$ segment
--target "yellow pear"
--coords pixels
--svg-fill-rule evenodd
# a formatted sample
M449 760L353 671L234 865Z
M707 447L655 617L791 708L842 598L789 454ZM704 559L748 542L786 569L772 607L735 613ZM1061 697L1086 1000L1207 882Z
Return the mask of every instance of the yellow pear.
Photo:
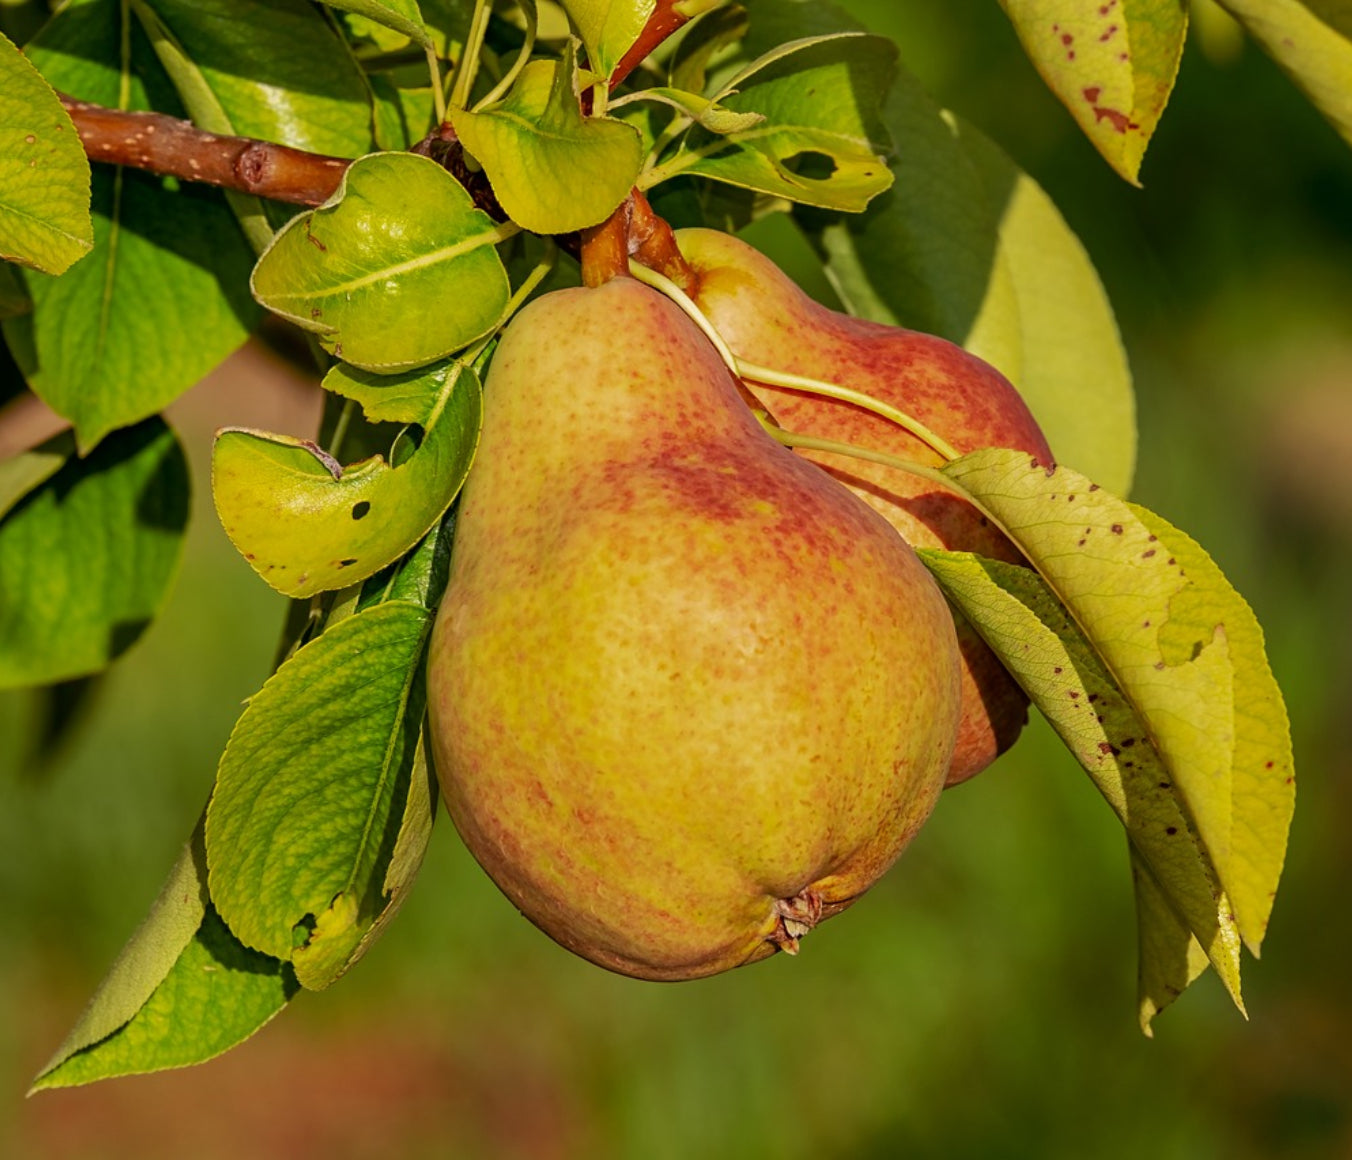
M707 975L790 949L815 922L848 906L888 868L930 813L949 765L959 713L958 656L951 614L924 567L884 520L828 476L777 444L756 422L710 343L674 303L623 276L596 288L554 291L524 308L505 332L486 381L482 441L461 500L449 582L430 646L428 677L432 748L449 813L474 856L520 910L561 944L603 967L648 979L680 979Z
M1018 391L993 367L951 343L931 335L862 320L832 311L811 299L767 257L740 240L713 230L691 229L677 232L678 247L695 272L691 295L740 360L799 376L831 382L872 396L914 417L962 454L987 447L1021 449L1050 464L1051 450ZM963 498L927 479L880 464L814 450L801 453L826 469L887 519L912 546L970 551L1015 563L1023 560L1012 544ZM959 616L956 623L962 656L963 712L948 784L964 781L983 769L1016 740L1026 720L1027 699L973 628ZM744 384L785 430L860 446L932 467L943 462L936 452L900 426L858 406L811 393L775 387L748 377Z

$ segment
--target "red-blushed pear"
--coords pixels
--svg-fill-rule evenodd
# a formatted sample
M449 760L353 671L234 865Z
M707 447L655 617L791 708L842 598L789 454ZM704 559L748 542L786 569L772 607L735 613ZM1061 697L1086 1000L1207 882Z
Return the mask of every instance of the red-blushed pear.
M924 567L885 521L838 483L778 444L758 425L712 345L673 302L626 276L595 287L556 291L525 307L505 331L487 379L481 443L461 500L447 589L430 644L428 680L432 749L449 812L473 855L522 912L565 947L615 972L664 981L708 975L790 949L816 922L849 906L888 868L931 812L950 761L959 710L958 655L951 614Z
M740 360L799 376L834 383L872 396L915 418L962 454L986 447L1021 449L1050 464L1052 453L1025 403L1008 380L988 364L951 343L931 335L853 318L826 308L808 297L768 258L744 242L719 232L692 228L677 232L678 247L695 272L691 296ZM971 551L1011 562L1022 562L1021 554L976 509L953 492L922 477L866 460L806 449L800 453L822 466L883 515L912 546ZM963 660L963 713L948 784L956 784L980 772L1015 741L1027 718L1027 699L969 624L959 616L956 621ZM783 389L747 378L744 383L783 429L878 451L930 467L943 463L939 454L904 428L859 406L803 391Z

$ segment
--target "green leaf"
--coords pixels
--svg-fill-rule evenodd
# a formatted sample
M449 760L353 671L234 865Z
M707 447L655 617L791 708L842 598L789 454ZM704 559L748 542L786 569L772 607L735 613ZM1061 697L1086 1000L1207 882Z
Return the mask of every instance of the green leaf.
M896 48L887 40L854 32L793 41L764 55L735 76L712 99L733 112L760 114L765 120L753 128L720 135L701 130L692 131L675 154L644 174L639 184L646 189L679 174L693 174L812 206L858 213L892 184L892 176L879 154L888 141L878 110L896 71Z
M299 990L289 966L243 947L208 905L199 928L150 997L128 1021L105 1038L49 1066L34 1083L33 1090L75 1086L117 1076L140 1074L204 1062L237 1045L265 1025Z
M199 822L143 922L125 946L72 1030L40 1073L33 1087L61 1086L47 1081L68 1059L112 1035L135 1017L166 977L199 930L206 912L205 863Z
M179 562L188 514L189 482L185 458L174 434L157 417L116 433L83 460L74 457L19 502L0 522L0 687L47 683L102 670L134 642L163 604Z
M498 200L511 219L525 229L538 234L564 233L593 225L605 219L628 195L643 164L640 134L633 127L609 117L582 117L573 88L571 51L562 62L535 60L525 66L506 98L478 112L453 108L449 117L464 147L484 166Z
M397 600L354 614L298 650L256 694L237 724L223 757L207 819L206 840L211 896L236 937L259 951L294 962L300 982L319 989L332 983L360 953L370 929L389 904L385 883L417 776L416 752L425 698L420 660L432 617L425 608Z
M940 111L910 74L903 69L885 107L886 125L897 144L894 187L871 204L866 213L814 225L833 280L852 314L943 336L993 364L1020 390L1058 458L1118 493L1129 491L1135 464L1136 430L1132 381L1113 312L1087 253L1042 189L983 136Z
M24 55L0 33L0 257L56 275L61 274L93 247L93 229L89 211L90 168L72 121L54 92Z
M380 25L394 30L423 46L430 46L432 42L416 0L324 0L328 7L358 14Z
M985 639L1061 737L1121 820L1133 845L1157 875L1171 905L1202 944L1236 1003L1240 1003L1239 935L1203 842L1195 834L1187 816L1186 794L1178 771L1157 749L1149 726L1131 699L1136 689L1115 676L1097 654L1098 628L1082 631L1050 585L1028 569L965 553L924 550L919 553L948 596ZM1193 689L1171 689L1179 704L1194 707ZM1110 586L1115 593L1130 588L1132 581L1116 576ZM1223 647L1209 659L1225 660Z
M714 134L720 135L749 131L764 122L763 114L751 112L735 112L697 94L673 88L656 87L643 90L611 102L611 111L631 103L641 101L653 101L670 106L694 123Z
M511 293L506 273L493 247L504 238L504 231L482 212L455 178L430 159L410 154L371 154L350 165L335 196L318 209L298 215L280 231L255 268L251 282L255 297L267 308L318 335L323 347L347 362L372 371L393 372L429 364L475 341L498 325Z
M54 475L67 461L75 449L72 433L66 431L58 434L37 447L0 462L0 520L4 517L21 499Z
M394 467L378 456L340 470L310 442L229 428L217 436L213 459L213 490L218 513L230 539L263 579L283 594L298 598L349 586L374 574L407 552L439 520L464 481L477 444L482 406L478 376L462 363L448 363L427 372L379 378L335 367L325 379L325 387L359 402L371 422L390 421L421 424L425 432L416 452Z
M14 267L4 262L0 262L0 320L17 317L32 312L32 303L24 287L20 284L17 271Z
M586 49L589 69L604 77L609 77L624 56L637 40L656 7L656 0L560 0Z
M1348 143L1352 145L1352 8L1343 0L1218 0L1295 82Z
M343 44L314 6L303 0L144 0L169 30L189 61L195 66L228 117L232 132L324 154L353 158L367 152L371 143L371 105L362 74Z
M22 275L33 302L32 314L3 321L5 338L30 386L47 404L74 424L81 449L86 451L111 430L154 414L209 372L244 340L258 313L244 289L252 256L219 193L198 186L171 193L160 179L142 173L99 166L92 179L95 251L58 279L32 272ZM130 57L122 59L123 35L118 0L89 0L62 8L28 49L31 57L51 85L80 98L117 108L125 69L132 108L150 108L141 76L164 88L163 76L138 29L129 30ZM172 94L165 93L157 103L172 106Z
M1130 853L1137 912L1139 966L1138 971L1138 1012L1141 1031L1151 1037L1153 1017L1180 996L1207 968L1208 960L1205 950L1170 905L1169 900L1140 854L1133 848Z
M1124 178L1136 185L1141 161L1172 90L1186 37L1188 8L1178 0L1106 0L1102 3L1068 4L1063 0L1000 0L1033 64L1107 162Z

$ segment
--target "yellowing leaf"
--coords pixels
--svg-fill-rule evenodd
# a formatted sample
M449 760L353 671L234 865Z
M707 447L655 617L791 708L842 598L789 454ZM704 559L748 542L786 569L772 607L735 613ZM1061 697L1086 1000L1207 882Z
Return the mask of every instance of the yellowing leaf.
M1240 999L1239 936L1229 902L1221 890L1206 846L1195 831L1188 812L1190 801L1178 769L1155 744L1149 722L1134 702L1135 684L1118 679L1098 655L1099 629L1082 630L1047 582L1029 569L962 553L925 550L919 553L947 594L993 649L1088 773L1126 829L1132 846L1157 878L1178 921L1195 934L1238 1006ZM1158 678L1162 684L1182 678L1176 703L1191 710L1197 699L1186 674L1165 670ZM1225 661L1223 644L1207 661L1207 669ZM1159 964L1143 960L1142 972L1159 974ZM1121 625L1104 626L1102 632L1120 631Z
M987 191L1003 191L1003 200L996 206L998 242L979 312L962 344L997 367L1018 387L1041 426L1059 462L1079 470L1119 495L1128 493L1134 475L1137 435L1132 377L1113 311L1090 257L1044 190L986 138L964 124L958 134Z
M451 110L450 119L465 148L484 166L498 200L512 221L537 234L565 233L600 223L627 197L639 173L643 158L642 140L636 128L609 117L583 117L572 88L571 52L562 63L536 59L525 66L507 98L481 111Z
M1352 8L1343 0L1218 0L1286 71L1347 142L1352 145Z
M61 274L93 247L93 227L90 212L90 168L73 123L53 90L11 41L0 33L0 259L14 261L53 274Z
M1138 1012L1141 1031L1151 1037L1153 1017L1180 996L1193 981L1203 973L1208 964L1207 954L1185 923L1181 921L1147 864L1133 847L1130 854L1137 913L1139 967L1138 972Z
M1136 185L1142 158L1172 90L1186 36L1187 11L1183 0L1001 0L1029 57L1050 88L1066 106L1094 146L1121 176Z
M390 421L420 424L425 431L418 449L394 467L379 455L343 469L309 442L230 428L218 435L213 454L213 493L221 522L232 542L266 582L295 599L355 584L399 558L437 522L460 488L477 445L482 403L478 376L460 363L450 363L426 372L376 377L336 367L325 379L325 387L359 402L373 422Z
M350 165L336 194L326 205L293 218L277 235L254 269L250 285L259 303L317 335L323 346L348 363L373 371L392 372L430 364L475 341L499 323L510 293L506 272L494 248L505 235L449 173L427 158L410 154L371 154Z
M1235 678L1233 781L1231 828L1231 866L1227 886L1232 894L1241 933L1252 954L1259 953L1283 866L1288 833L1295 805L1294 761L1285 704L1266 657L1262 631L1253 612L1197 543L1153 512L1130 504L1131 510L1179 562L1192 584L1170 604L1170 618L1161 631L1161 643L1175 655L1182 654L1205 624L1222 617Z

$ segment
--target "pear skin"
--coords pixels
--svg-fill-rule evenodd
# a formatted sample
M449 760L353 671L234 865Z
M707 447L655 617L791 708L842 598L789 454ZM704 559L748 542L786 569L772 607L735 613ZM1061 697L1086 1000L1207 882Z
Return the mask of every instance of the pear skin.
M827 475L777 444L756 422L710 343L673 302L623 276L594 289L557 290L526 306L506 329L487 379L481 444L461 499L448 586L430 644L428 676L431 747L449 812L472 854L523 914L564 946L611 971L671 981L708 975L790 949L820 919L846 908L889 867L929 815L949 766L959 714L958 654L951 613L922 564L883 519Z
M691 228L677 233L679 247L696 274L691 295L740 360L804 377L831 382L866 393L914 417L962 453L988 447L1021 449L1050 465L1053 454L1017 389L990 365L940 337L854 318L828 309L808 297L771 260L747 244L722 232ZM822 467L885 517L912 546L970 551L1014 563L1024 562L1016 548L969 503L933 482L887 466L835 454L805 450L800 453ZM979 773L1016 740L1027 718L1027 699L974 629L957 615L958 636L963 659L963 715L947 784L954 785ZM852 444L926 465L941 466L942 458L922 441L892 422L850 403L746 380L745 385L785 430Z

